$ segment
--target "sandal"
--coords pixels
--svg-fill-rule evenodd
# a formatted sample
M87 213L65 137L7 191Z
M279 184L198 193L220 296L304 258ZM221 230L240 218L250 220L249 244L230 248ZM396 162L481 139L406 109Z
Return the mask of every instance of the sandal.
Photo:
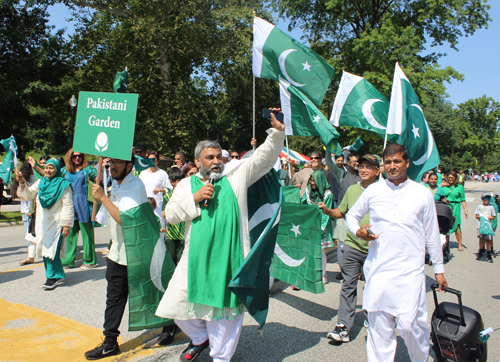
M22 266L32 264L34 263L34 258L27 258L20 262L21 267Z
M192 341L191 340L187 348L181 353L180 360L183 361L189 361L191 362L196 360L203 350L209 346L209 341L207 340L202 344L198 346L193 345Z
M459 251L464 251L463 247L459 247L458 250Z

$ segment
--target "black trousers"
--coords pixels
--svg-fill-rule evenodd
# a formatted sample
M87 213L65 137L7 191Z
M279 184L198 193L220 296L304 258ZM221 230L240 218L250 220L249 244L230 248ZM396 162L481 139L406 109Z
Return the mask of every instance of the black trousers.
M104 336L109 337L115 337L119 336L120 332L118 329L120 325L125 309L128 297L128 285L127 266L121 265L107 258L107 267L106 272L107 288L106 305L103 329L104 327Z

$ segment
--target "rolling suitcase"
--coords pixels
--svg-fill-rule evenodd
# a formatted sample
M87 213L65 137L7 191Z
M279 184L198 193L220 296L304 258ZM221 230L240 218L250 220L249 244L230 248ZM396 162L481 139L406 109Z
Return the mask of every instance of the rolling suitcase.
M487 360L487 344L479 340L478 335L484 328L481 316L477 311L462 305L461 292L452 288L444 287L443 290L449 293L455 294L458 298L458 304L447 302L438 303L436 290L439 286L434 283L431 287L436 308L432 315L431 326L431 334L436 360L440 362L483 362Z

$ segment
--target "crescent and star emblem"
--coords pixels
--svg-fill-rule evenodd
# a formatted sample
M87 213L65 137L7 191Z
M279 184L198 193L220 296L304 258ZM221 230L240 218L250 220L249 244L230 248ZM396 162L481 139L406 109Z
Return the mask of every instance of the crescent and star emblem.
M424 122L426 126L427 130L428 143L426 153L419 159L412 162L416 165L421 165L425 163L432 153L434 143L432 134L430 130L421 106L417 104L411 104L411 106L415 107L420 110L422 114Z
M281 71L285 77L290 83L296 87L301 87L305 85L294 81L289 75L286 70L285 63L287 56L291 53L297 51L296 49L288 49L281 53L278 60ZM308 67L310 67L309 64Z
M385 130L386 128L378 123L376 119L374 117L371 112L372 105L377 102L383 102L382 100L378 99L369 99L363 104L362 108L362 112L368 123L372 126L378 129Z
M137 158L138 164L142 167L148 168L150 167L146 164L144 164L140 158Z

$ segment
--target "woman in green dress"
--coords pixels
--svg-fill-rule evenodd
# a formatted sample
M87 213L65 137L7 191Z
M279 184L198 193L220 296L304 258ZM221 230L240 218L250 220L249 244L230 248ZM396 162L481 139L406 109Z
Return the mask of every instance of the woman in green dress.
M440 200L451 204L453 211L453 215L455 218L455 223L453 229L450 230L450 234L454 232L459 246L458 250L463 252L461 225L461 205L464 209L465 218L467 219L469 215L467 209L465 195L463 186L458 184L458 174L454 171L450 171L447 175L446 182L442 181L441 188L435 193L435 200L439 201Z

